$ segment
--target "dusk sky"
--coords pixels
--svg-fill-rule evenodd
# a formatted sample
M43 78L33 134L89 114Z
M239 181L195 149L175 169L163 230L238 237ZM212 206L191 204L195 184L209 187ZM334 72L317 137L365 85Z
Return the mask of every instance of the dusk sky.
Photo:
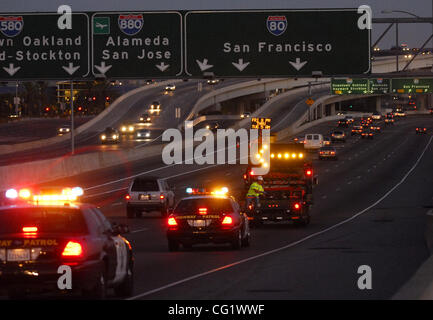
M152 10L194 10L249 9L283 9L306 8L353 8L365 4L370 5L373 11L373 17L411 17L402 13L382 14L381 10L403 10L422 17L432 17L432 0L372 0L368 1L346 0L273 0L262 1L256 0L180 0L176 1L170 0L147 1L143 0L100 0L96 1L82 0L0 0L0 12L4 13L15 12L56 12L58 6L64 4L70 5L74 11L106 11L113 10L117 11ZM400 25L400 43L406 43L411 47L419 47L432 34L432 26L428 24ZM395 33L393 28L382 41L379 46L387 49L395 43ZM373 25L373 43L387 25Z

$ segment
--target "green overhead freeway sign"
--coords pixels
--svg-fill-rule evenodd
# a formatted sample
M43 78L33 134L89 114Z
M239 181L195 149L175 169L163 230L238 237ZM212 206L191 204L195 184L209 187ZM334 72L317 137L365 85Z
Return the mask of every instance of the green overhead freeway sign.
M392 79L392 93L398 93L402 94L411 93L420 94L433 93L433 79L429 78L419 78L421 79L413 78L403 78L401 79Z
M90 72L89 55L89 19L86 13L72 13L72 29L59 29L58 24L59 15L52 13L34 14L22 13L0 14L0 79L9 80L27 80L85 78Z
M235 11L193 11L185 13L186 61L186 73L191 76L201 77L210 74L220 77L267 76L311 76L314 71L319 71L324 75L364 74L370 72L370 30L360 28L358 24L361 16L356 9L339 9L319 10L287 10Z
M347 78L342 79L331 79L331 94L343 95L346 94L385 94L390 93L390 79L376 78L369 79L365 78L353 78L355 79Z
M182 15L178 12L101 12L92 15L92 37L93 41L92 56L92 72L95 77L102 76L113 78L138 78L173 77L181 75L183 71L182 34Z

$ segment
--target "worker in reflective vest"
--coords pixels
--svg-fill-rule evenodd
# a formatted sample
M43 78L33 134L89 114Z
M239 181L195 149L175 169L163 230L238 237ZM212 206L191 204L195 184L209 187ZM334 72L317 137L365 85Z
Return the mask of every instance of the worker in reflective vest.
M251 184L246 196L246 203L247 209L254 201L255 208L259 208L259 197L264 194L264 189L262 185L263 183L263 178L262 176L258 176L257 181L256 181Z

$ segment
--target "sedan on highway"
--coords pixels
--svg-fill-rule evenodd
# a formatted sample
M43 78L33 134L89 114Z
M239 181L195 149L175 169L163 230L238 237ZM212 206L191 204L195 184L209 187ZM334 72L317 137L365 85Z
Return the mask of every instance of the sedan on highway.
M323 146L325 147L320 148L318 152L318 156L319 160L323 160L328 159L336 160L338 159L336 147L327 146Z
M363 131L363 126L354 126L351 131L351 135L353 136L354 135L360 135Z
M374 137L374 132L369 130L365 130L367 131L363 131L361 134L361 138L366 139L373 139Z
M108 288L113 288L118 297L131 296L133 289L133 269L134 259L131 245L121 234L129 232L125 225L112 225L98 208L92 205L76 203L83 191L79 187L57 190L8 189L5 195L12 205L0 207L0 293L6 293L11 299L21 299L30 294L48 293L61 295L77 293L91 299L105 299ZM59 280L66 271L59 272L59 266L69 267L72 277L70 290L60 287Z
M221 81L218 79L209 79L208 81L207 79L207 84L211 85L215 85L219 83Z
M140 123L140 124L144 125L149 126L152 124L152 119L150 115L148 114L144 114L142 115L141 115L139 119Z
M118 130L115 129L111 127L108 127L101 133L100 138L102 144L109 143L119 143L120 136Z
M371 117L373 120L381 120L382 116L381 113L377 112L374 112Z
M153 101L150 106L149 109L150 114L154 114L159 115L161 110L161 106L160 102L156 101Z
M346 138L346 135L344 131L336 130L331 133L331 141L334 142L345 142Z
M386 118L385 116L384 123L387 125L393 125L394 123L394 118L391 116L387 116Z
M125 135L126 134L133 134L135 130L135 127L133 123L125 122L127 123L123 123L120 127L120 130L119 130L121 134Z
M345 119L340 119L337 124L338 127L348 127L349 125L349 121L348 121Z
M190 248L193 244L214 243L229 243L234 250L238 250L242 247L249 246L250 236L250 232L248 218L245 213L242 213L239 206L233 198L225 195L223 188L219 191L197 194L191 187L186 190L191 196L181 199L168 218L167 223L167 235L169 251L178 251L181 244L185 248Z
M174 84L169 84L165 87L165 91L175 91L176 87Z
M370 129L372 132L376 133L380 133L381 131L381 127L376 125L375 126L371 126Z
M70 133L71 129L72 128L68 125L65 125L58 128L57 132L60 136L65 134Z
M140 129L136 131L136 138L140 140L143 139L147 139L151 138L151 131L146 129Z
M427 128L425 127L417 127L416 130L416 134L426 134L427 132Z
M242 118L240 119L249 118L251 117L251 113L249 112L246 112L242 113L240 117Z

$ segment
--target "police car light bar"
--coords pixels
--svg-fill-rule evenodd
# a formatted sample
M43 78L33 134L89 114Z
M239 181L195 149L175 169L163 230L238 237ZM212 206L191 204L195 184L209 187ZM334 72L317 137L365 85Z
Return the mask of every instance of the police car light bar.
M193 188L189 187L186 189L186 193L190 194L199 195L210 195L208 194L215 195L226 195L229 191L230 190L226 187L223 187L219 189L217 189L210 191L204 188Z
M82 196L85 193L81 187L75 187L73 188L66 188L62 189L60 194L33 194L32 200L37 202L41 201L44 202L67 201L76 201L78 197ZM11 199L15 199L19 198L24 200L28 200L32 197L32 193L30 189L25 188L18 191L15 189L11 189L7 190L5 194L6 198Z

